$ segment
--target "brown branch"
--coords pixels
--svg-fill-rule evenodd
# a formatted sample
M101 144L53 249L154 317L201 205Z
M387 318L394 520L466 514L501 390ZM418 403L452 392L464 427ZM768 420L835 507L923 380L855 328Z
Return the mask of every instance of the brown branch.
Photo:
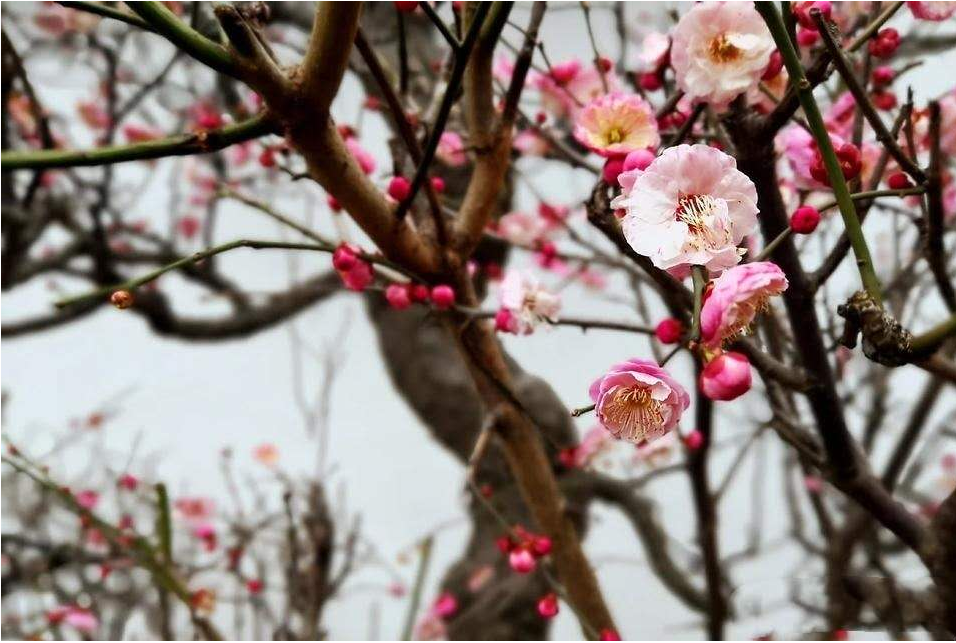
M943 241L944 225L944 208L942 194L942 155L940 142L941 134L941 121L940 106L936 100L929 103L930 119L929 129L930 147L930 159L927 182L927 212L923 238L923 251L944 302L951 312L956 312L956 292L949 277Z

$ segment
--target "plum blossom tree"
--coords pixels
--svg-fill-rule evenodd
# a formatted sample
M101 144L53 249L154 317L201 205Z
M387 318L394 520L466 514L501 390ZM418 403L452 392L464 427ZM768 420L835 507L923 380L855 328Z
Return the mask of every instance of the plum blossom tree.
M953 406L934 419L956 383L956 306L952 260L956 94L898 100L908 73L954 40L923 29L953 17L952 3L706 2L679 6L668 32L645 29L636 61L625 54L638 32L624 5L501 3L133 3L63 2L5 12L3 27L3 289L16 289L40 277L68 279L52 311L3 322L6 341L79 320L106 305L143 318L157 334L202 342L244 337L283 323L344 289L364 298L395 390L463 466L472 535L432 601L413 584L403 638L541 638L565 606L589 639L617 640L624 634L613 616L629 606L605 590L582 545L593 500L610 505L627 517L661 586L700 617L706 637L719 640L743 613L733 580L736 565L768 555L759 533L741 553L720 547L730 511L722 500L748 458L759 475L764 443L778 447L785 508L771 518L824 580L824 595L809 600L796 585L786 606L806 612L803 634L839 638L848 630L877 628L897 637L919 627L935 637L956 636L956 503L951 462L935 465L952 434ZM254 455L280 481L289 538L277 549L256 548L256 566L239 564L250 543L275 525L244 516L230 522L230 547L210 565L245 587L232 632L225 630L215 591L189 582L204 570L203 553L221 552L225 535L205 498L170 499L160 483L139 503L144 518L100 512L103 489L68 486L25 445L9 444L4 476L34 485L44 502L78 517L85 541L63 545L36 540L24 512L4 541L4 587L33 587L22 553L41 554L43 570L97 562L105 577L120 565L145 598L134 606L161 638L242 638L249 617L255 634L312 639L325 635L321 617L355 563L357 535L338 542L321 478L297 484L278 473L276 449L264 444ZM559 325L646 337L646 349L623 347L606 372L581 374L579 400L562 401L544 379L529 374L507 354L499 334L529 336ZM85 581L82 602L58 585L57 605L40 615L3 614L11 633L91 636L124 631L108 586ZM263 297L224 270L218 258L245 249L328 256L329 268ZM68 56L90 67L98 80L74 112L44 103L30 73L35 64L59 64ZM679 555L655 507L650 481L684 475L697 528L691 556ZM141 189L119 178L119 166L140 168L142 186L160 166L170 173L168 221L128 217ZM557 61L541 26L551 12L574 10L593 58ZM551 203L527 174L530 161L588 176L589 191L573 204ZM250 240L232 232L219 211L232 201L276 222L289 237ZM183 315L166 276L174 272L228 306L219 318ZM629 320L569 315L561 294L568 288L628 304ZM268 197L280 188L318 197L321 220L287 214ZM388 125L388 163L369 152L361 121L376 116ZM715 421L741 412L745 398L755 409L749 432L721 441ZM920 380L923 390L890 413L886 397L902 376ZM592 12L607 12L619 29L618 52L595 36ZM337 118L347 77L361 86L354 119ZM111 494L138 492L137 471L116 476ZM894 245L885 250L863 222L881 219ZM536 212L515 205L519 181L536 194ZM579 440L570 419L593 413L597 425ZM174 522L194 547L186 554L171 546ZM261 573L278 559L289 561L281 579ZM696 375L682 379L671 360L686 360ZM762 479L749 489L755 506L763 507ZM432 540L427 535L419 552L424 575ZM942 492L926 482L943 468ZM282 597L262 596L279 583Z

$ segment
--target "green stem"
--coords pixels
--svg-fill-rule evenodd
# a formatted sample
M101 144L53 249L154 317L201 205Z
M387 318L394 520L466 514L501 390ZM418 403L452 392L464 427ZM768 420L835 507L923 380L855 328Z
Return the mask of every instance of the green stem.
M229 76L236 76L236 67L232 57L227 49L207 38L184 23L160 1L127 2L130 9L151 25L154 30L189 55L213 69Z
M185 134L127 145L105 147L89 150L62 150L4 151L0 156L0 167L5 170L38 169L108 165L132 161L148 160L166 157L199 154L217 151L234 144L258 138L272 132L275 126L266 114L262 113L245 121L214 130Z
M918 353L929 352L933 350L945 341L956 334L956 313L944 321L921 334L913 338L911 346L914 351Z
M55 303L57 308L62 308L94 298L104 297L118 290L132 290L156 279L166 273L203 260L210 257L238 248L265 249L286 249L328 252L334 252L336 247L331 244L314 244L244 240L238 240L207 249L182 258L139 277L115 285L99 288L80 295L61 300Z
M752 261L755 262L765 261L781 243L793 233L792 228L788 227L768 244L763 249Z
M406 641L410 641L412 637L415 620L420 605L424 587L424 582L426 577L431 555L434 539L434 535L430 535L423 540L420 546L420 561L407 612L401 640Z
M855 256L863 287L877 305L882 305L882 292L855 207L854 203L820 112L812 93L812 87L806 76L798 55L788 36L780 15L772 2L758 2L754 5L765 21L780 52L791 79L795 87L809 126L819 149L843 219L847 235Z
M147 22L135 14L130 13L111 7L100 2L65 1L57 3L63 6L74 10L81 11L117 20L137 27L149 31L155 32L154 28Z

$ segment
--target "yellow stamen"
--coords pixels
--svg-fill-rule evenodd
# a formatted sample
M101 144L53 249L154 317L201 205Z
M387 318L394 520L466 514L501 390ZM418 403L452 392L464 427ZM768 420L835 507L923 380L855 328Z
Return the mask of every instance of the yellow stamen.
M613 395L609 403L604 405L603 414L609 423L620 430L621 435L630 439L641 438L650 430L661 426L664 422L663 406L661 402L652 398L649 388L639 387L619 388Z
M710 41L708 52L711 59L716 62L721 63L731 62L741 57L742 51L730 42L726 34L721 34Z

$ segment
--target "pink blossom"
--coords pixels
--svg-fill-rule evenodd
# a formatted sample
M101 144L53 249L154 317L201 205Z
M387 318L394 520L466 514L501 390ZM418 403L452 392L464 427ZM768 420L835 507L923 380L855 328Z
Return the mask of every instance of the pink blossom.
M611 93L592 100L577 114L574 135L579 142L598 154L606 157L623 156L635 151L657 146L660 142L656 119L650 105L642 98L635 94Z
M725 271L712 282L713 286L701 309L701 336L705 344L712 348L719 347L724 341L732 339L747 329L757 314L768 307L769 298L779 294L787 288L788 282L782 270L774 263L765 261L741 264Z
M571 465L572 468L584 468L591 464L597 457L608 449L612 444L610 435L601 425L597 425L589 429L579 444L573 450L570 454L570 460L564 464Z
M213 515L215 509L215 505L211 499L200 497L184 497L176 500L174 506L181 517L188 522L194 524L201 523L209 520Z
M528 335L532 333L537 325L546 322L555 322L561 306L560 298L544 289L533 274L528 271L521 271L512 269L507 271L499 292L499 300L501 307L510 311L516 334Z
M445 164L454 167L462 166L468 161L465 152L465 147L462 138L458 133L451 131L446 131L441 134L436 152L436 156Z
M340 270L339 273L345 287L350 290L357 292L362 292L370 285L374 278L374 274L371 265L364 260L358 259L354 265L347 270Z
M707 397L713 400L727 401L732 400L744 394L750 389L752 380L751 370L749 361L745 355L735 352L727 352L721 354L709 362L700 374L700 389Z
M801 189L820 189L826 187L811 176L810 169L817 152L816 144L811 134L798 125L793 125L782 130L779 136L778 141L793 173L795 185Z
M253 458L260 463L269 467L273 467L278 462L279 456L278 448L273 443L264 443L257 446L253 449Z
M96 129L106 129L110 124L111 120L109 115L104 106L94 100L81 102L77 104L77 110L84 123L91 128Z
M669 36L660 32L652 31L645 35L642 41L639 57L639 66L642 71L649 72L656 72L666 65L668 61L671 42Z
M501 217L497 226L499 235L513 244L526 247L534 245L546 232L548 228L547 222L541 218L524 212L514 211Z
M956 11L956 2L944 1L908 1L906 4L910 9L914 17L922 20L935 21L942 21L953 16Z
M673 44L671 48L671 63L675 71L678 85L691 97L701 99L719 107L727 104L737 96L758 84L774 48L773 40L762 19L751 3L723 2L697 3L682 17L673 31Z
M614 437L636 443L651 441L664 435L676 427L683 411L689 404L689 396L681 385L653 361L635 358L614 366L604 375L593 382L588 392L595 405L598 420Z
M536 606L538 614L543 618L548 619L552 618L558 614L559 610L559 605L557 595L552 592L545 595L539 599Z
M85 490L77 493L75 497L77 504L83 508L91 511L99 502L99 495L96 491L90 490Z
M676 432L671 432L654 441L642 443L637 445L634 456L634 460L652 468L658 466L667 462L671 457L677 444Z
M366 175L373 173L376 168L376 162L374 157L360 145L356 138L352 137L348 137L345 141L346 146L348 150L355 159L359 166Z
M455 614L458 610L458 602L453 593L445 591L436 599L431 608L431 612L441 618L447 618Z
M47 613L47 618L49 622L54 624L63 623L69 625L81 633L88 635L93 635L99 626L98 618L89 610L72 605L56 607Z
M613 72L604 73L607 89L602 82L601 75L593 64L584 64L574 59L554 66L551 74L529 74L529 83L541 92L542 106L556 118L565 118L572 117L591 100L605 93L617 91L621 88L621 82Z
M127 140L132 143L144 142L153 140L162 136L162 132L154 127L132 124L123 125L122 131Z
M750 179L736 168L736 161L728 155L710 146L698 144L672 147L664 151L635 181L630 193L617 197L612 203L613 207L627 209L622 224L625 238L637 253L649 257L656 267L666 270L683 264L704 265L714 273L737 264L743 252L737 246L755 227L758 210L756 189Z
M509 554L509 565L514 571L520 574L527 574L534 570L537 563L533 554L527 548L519 547L512 550Z
M473 593L480 591L495 575L495 568L491 565L485 564L477 567L469 576L467 584L468 589Z
M513 148L524 156L546 156L550 150L550 143L543 137L533 129L525 129L518 132L515 136L512 142Z

